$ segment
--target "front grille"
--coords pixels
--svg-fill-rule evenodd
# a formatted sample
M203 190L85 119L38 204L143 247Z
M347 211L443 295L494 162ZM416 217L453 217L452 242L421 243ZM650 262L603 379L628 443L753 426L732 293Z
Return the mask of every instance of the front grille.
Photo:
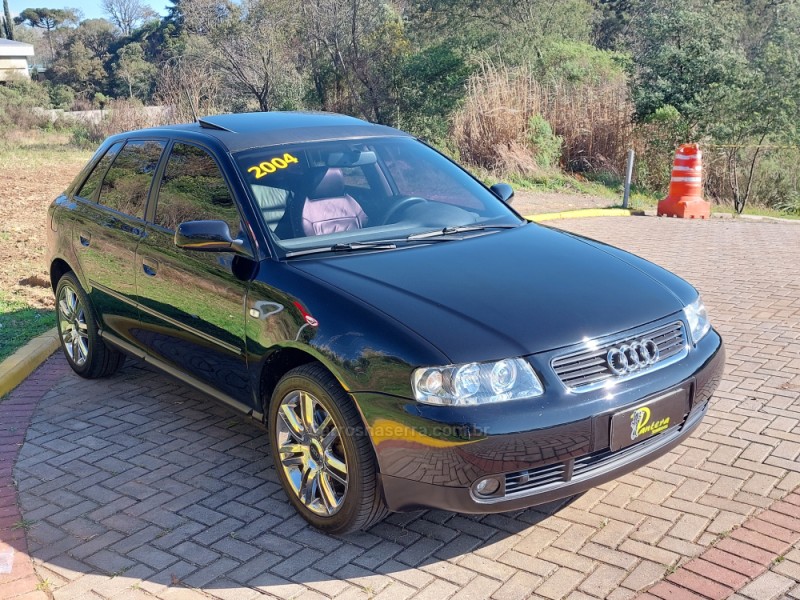
M532 490L551 484L565 481L566 469L566 463L560 463L532 469L505 474L505 484L506 494Z
M571 390L581 392L599 388L612 381L626 380L666 366L683 358L688 352L684 330L682 322L678 321L647 331L614 339L553 359L551 363L552 367L562 382ZM613 373L607 361L607 354L611 348L645 338L653 340L659 348L659 358L654 364L620 377Z
M589 477L607 467L611 468L616 464L623 462L628 455L645 450L651 446L662 443L678 433L679 428L673 428L662 435L658 435L628 447L615 451L606 448L569 461L505 474L505 495L527 492L531 492L545 488L553 484L561 484Z

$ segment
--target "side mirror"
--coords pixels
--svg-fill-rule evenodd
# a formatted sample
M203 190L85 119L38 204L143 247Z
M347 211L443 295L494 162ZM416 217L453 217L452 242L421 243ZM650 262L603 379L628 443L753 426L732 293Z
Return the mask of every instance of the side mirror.
M245 245L242 240L232 238L228 225L225 221L217 220L206 220L202 221L188 221L180 224L175 233L174 242L176 246L183 249L208 252L234 252L246 254Z
M507 204L511 204L514 195L514 191L512 187L508 184L504 183L498 183L491 186L490 189L500 200Z

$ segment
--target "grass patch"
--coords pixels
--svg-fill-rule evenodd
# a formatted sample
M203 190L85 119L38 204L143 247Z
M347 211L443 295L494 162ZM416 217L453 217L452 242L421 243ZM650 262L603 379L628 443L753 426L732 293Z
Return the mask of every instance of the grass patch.
M12 525L12 530L24 529L22 530L28 531L36 525L37 521L33 520L21 519Z
M33 338L55 326L55 312L51 310L31 308L23 303L12 299L0 291L0 362L6 358Z
M743 211L743 214L747 215L771 217L785 219L800 220L800 214L784 212L770 208L746 205ZM732 207L716 206L711 208L713 212L729 212L736 216L737 216Z
M559 192L597 196L605 198L619 198L621 193L613 187L597 181L592 181L585 178L579 178L563 172L555 172L532 176L511 176L510 181L511 185L519 189L547 192Z
M31 169L56 170L65 164L82 166L91 158L93 151L77 147L72 141L71 133L67 131L58 131L36 130L26 131L6 130L0 138L0 169L14 169L20 166Z

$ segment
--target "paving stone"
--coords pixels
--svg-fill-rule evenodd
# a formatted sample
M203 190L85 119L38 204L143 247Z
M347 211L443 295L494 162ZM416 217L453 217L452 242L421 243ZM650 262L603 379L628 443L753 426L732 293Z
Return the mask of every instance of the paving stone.
M602 598L606 598L613 590L617 588L620 582L626 577L627 573L625 570L607 565L600 565L590 576L583 581L579 587L580 590L588 594Z
M554 600L559 600L567 596L580 583L583 578L583 574L569 569L559 569L534 591L539 595Z
M704 577L685 569L679 569L674 573L669 575L666 579L666 581L687 589L700 595L715 600L722 600L730 595L733 590L730 588L710 579Z
M626 572L626 576L621 583L621 585L634 591L640 591L661 580L665 575L665 569L664 565L650 561L642 560L631 572Z
M172 548L171 552L176 555L192 563L203 566L208 564L218 559L219 554L189 541L185 541Z
M771 572L767 572L757 578L740 590L740 594L753 600L771 600L780 596L794 586L795 582L791 579Z
M700 557L685 564L681 567L707 579L721 584L733 590L741 589L751 578L708 561Z
M497 590L492 594L492 598L496 600L520 600L528 597L532 594L533 590L539 586L542 581L542 577L523 572L517 572Z

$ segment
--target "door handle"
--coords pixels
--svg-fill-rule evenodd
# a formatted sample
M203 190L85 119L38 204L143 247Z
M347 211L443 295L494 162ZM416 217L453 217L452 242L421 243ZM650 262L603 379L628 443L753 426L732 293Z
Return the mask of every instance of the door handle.
M143 270L145 274L151 277L155 276L157 274L158 262L153 260L147 259L143 259L142 264Z
M85 233L81 233L80 235L79 233L79 239L82 246L87 247L90 245L90 241L91 237L89 234Z

